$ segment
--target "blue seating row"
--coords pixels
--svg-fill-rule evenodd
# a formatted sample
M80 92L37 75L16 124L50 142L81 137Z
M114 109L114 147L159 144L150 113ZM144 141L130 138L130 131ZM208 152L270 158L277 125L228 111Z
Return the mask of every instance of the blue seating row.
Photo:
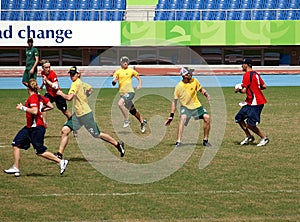
M5 0L1 0L1 5L2 9L25 9L23 10L37 9L46 10L44 9L53 10L66 10L71 9L69 10L78 9L96 9L94 10L101 9L116 9L125 10L126 8L126 0L23 0L15 1Z
M15 1L5 0L1 0L1 20L26 20L24 21L33 20L100 20L119 21L124 20L124 16L126 8L126 0L23 0Z
M124 15L124 11L116 10L111 11L107 10L99 11L94 10L84 11L83 10L79 11L74 10L74 11L69 10L67 11L55 10L57 11L37 11L33 12L29 11L25 11L21 12L17 11L7 11L1 13L1 20L32 21L40 21L49 20L53 21L68 20L94 21L119 21L123 20Z
M156 8L154 20L299 20L300 18L299 14L300 4L300 0L159 0Z
M189 11L178 11L174 10L164 11L157 11L155 15L155 20L300 20L300 9L296 10L239 10L241 11L235 10L230 10L226 11L222 10L213 10L193 11L195 12Z

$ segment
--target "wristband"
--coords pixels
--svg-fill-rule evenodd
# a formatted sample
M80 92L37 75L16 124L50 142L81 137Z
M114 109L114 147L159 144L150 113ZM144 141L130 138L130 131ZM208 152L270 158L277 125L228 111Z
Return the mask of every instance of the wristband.
M22 105L20 108L20 110L24 111L25 113L27 109L27 107Z
M203 95L206 96L209 94L205 91Z
M114 81L112 81L112 85L115 86L116 84L116 82Z
M170 117L173 118L174 118L174 113L170 113Z

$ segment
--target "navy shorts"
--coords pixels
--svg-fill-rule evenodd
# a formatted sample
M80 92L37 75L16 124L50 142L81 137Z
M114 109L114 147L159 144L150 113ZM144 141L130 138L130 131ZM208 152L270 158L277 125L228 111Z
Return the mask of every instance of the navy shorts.
M247 124L253 126L255 126L259 124L260 122L260 116L264 106L262 103L262 105L258 105L254 106L247 105L242 107L235 117L235 122L240 122L246 120Z
M15 137L12 143L12 145L17 147L21 149L25 149L26 150L30 148L30 143L34 147L35 151L36 154L40 154L44 153L47 149L48 148L44 146L44 137L46 130L44 127L40 126L36 127L28 128L26 126L20 130Z
M46 92L45 97L49 99L51 103L55 102L58 109L62 111L66 111L67 109L67 105L66 101L63 97L59 95L55 97L52 97L48 92L47 94Z

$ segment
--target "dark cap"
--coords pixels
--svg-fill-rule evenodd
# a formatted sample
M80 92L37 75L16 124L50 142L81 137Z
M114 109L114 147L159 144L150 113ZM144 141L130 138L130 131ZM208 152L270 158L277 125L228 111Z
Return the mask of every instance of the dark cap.
M123 62L129 63L129 58L126 56L122 56L120 59L120 63L125 63Z
M252 60L248 58L244 58L242 64L248 64L246 65L252 66Z
M77 67L76 66L72 66L69 70L68 74L69 73L71 75L76 75L74 74L79 73L79 71Z
M27 41L27 43L33 43L33 38L29 37Z
M194 71L195 70L188 67L182 67L180 71L180 75L182 75L182 76L187 74L191 74L192 75Z

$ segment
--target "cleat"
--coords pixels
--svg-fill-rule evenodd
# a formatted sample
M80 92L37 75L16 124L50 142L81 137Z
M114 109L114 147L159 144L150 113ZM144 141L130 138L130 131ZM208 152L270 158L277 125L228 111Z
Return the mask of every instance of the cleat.
M176 142L175 144L175 148L178 148L182 146L183 144L180 142Z
M209 140L203 140L203 146L209 147L213 146L207 141Z
M14 177L19 177L20 175L20 170L14 166L12 166L12 167L6 170L4 170L5 173L9 174L13 174L16 176Z
M241 143L240 141L240 145L246 145L254 141L256 139L252 136L248 137L246 137Z
M125 154L124 143L125 142L119 141L117 147L118 151L120 152L120 156L123 157L124 157Z
M141 122L141 131L143 134L146 130L147 121L145 120L144 119L142 124Z
M61 160L59 164L60 168L60 174L62 175L65 171L69 161L67 160Z
M257 145L258 147L266 145L269 141L269 138L267 137L263 138Z
M123 128L127 128L130 124L130 120L125 120L123 124Z

